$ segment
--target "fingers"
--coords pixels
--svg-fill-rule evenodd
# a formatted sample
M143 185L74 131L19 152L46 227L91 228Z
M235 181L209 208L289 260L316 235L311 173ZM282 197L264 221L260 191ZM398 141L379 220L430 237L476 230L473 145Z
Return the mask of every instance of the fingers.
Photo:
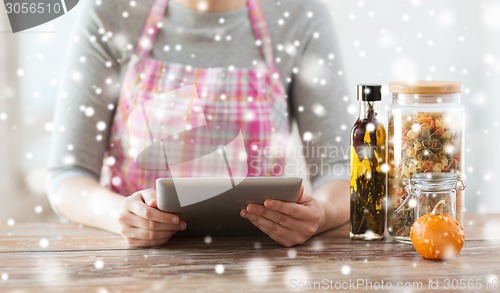
M262 216L283 226L292 230L295 230L300 227L301 229L305 226L303 221L299 220L281 212L269 209L261 205L253 204L248 204L246 210L247 212L253 214L257 215Z
M187 222L181 221L176 224L171 224L154 221L144 219L131 212L128 211L120 215L119 220L122 225L128 225L128 226L140 228L148 230L156 230L163 231L174 230L178 231L185 230L187 226Z
M301 204L294 203L277 200L268 199L264 202L264 206L269 209L283 213L291 217L305 221L307 221L311 217L309 209L305 206ZM305 195L300 196L304 197Z
M248 220L254 225L266 234L271 238L281 244L287 247L290 247L298 243L301 243L306 240L296 242L290 239L290 235L295 233L294 232L264 217L246 212L246 210L241 210L240 215Z
M297 203L302 203L304 192L304 187L305 186L301 185L301 188L298 199L297 198Z
M151 221L155 221L163 223L172 224L177 224L181 221L177 215L163 212L155 208L149 206L144 202L140 200L129 200L128 203L128 210L140 217ZM141 194L137 195L135 194L131 196L141 196Z
M138 192L141 194L144 201L148 206L153 207L157 207L156 204L157 201L156 192L154 189L148 189Z
M163 212L156 208L156 192L153 190L144 190L135 193L123 200L118 221L120 229L120 233L125 239L130 246L141 247L145 247L158 246L166 243L173 235L179 231L185 230L187 226L186 222L180 220L177 215Z

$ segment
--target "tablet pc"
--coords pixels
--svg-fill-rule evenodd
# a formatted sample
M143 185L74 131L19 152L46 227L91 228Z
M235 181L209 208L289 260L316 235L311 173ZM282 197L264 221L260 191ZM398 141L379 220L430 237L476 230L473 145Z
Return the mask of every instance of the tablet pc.
M225 191L214 196L213 190L223 190L227 180L226 178L173 178L161 178L156 180L158 208L163 211L176 214L188 223L186 231L178 232L176 235L193 236L222 236L265 235L250 222L240 216L240 211L249 203L263 204L266 199L276 199L291 202L298 202L302 183L302 178L292 177L247 177L245 178L235 178L239 184ZM181 196L190 197L187 205L181 205L181 201L187 202L183 198L179 199L178 192L183 191L181 186L187 186L191 189L189 195L184 192Z

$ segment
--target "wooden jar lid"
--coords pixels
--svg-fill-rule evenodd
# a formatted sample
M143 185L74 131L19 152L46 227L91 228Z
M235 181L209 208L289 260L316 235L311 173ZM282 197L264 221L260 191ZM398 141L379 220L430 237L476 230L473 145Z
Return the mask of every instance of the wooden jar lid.
M390 82L389 87L390 92L394 93L403 94L447 94L458 93L462 92L463 84L462 82L450 81L417 81L413 82Z

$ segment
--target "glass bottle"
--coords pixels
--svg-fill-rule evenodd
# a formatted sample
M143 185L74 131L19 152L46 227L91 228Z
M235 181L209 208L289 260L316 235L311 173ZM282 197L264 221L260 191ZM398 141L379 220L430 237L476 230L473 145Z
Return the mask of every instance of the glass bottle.
M384 202L386 189L386 174L381 168L385 162L386 150L385 146L386 142L386 133L383 125L377 118L377 111L378 101L381 101L381 85L358 85L357 92L357 98L360 103L360 114L351 132L350 161L351 170L350 189L350 235L351 239L367 240L379 240L384 238L385 214L385 206Z
M419 173L454 173L461 177L463 168L464 130L464 109L460 101L460 95L463 83L450 81L419 81L415 82L395 82L388 84L394 100L389 108L389 121L388 132L389 136L388 153L388 162L390 169L388 179L388 218L387 228L389 233L397 241L410 243L409 235L411 226L415 220L414 207L410 206L407 200L408 194L405 188L405 182ZM459 190L456 195L456 203L455 212L457 220L461 223L463 206L464 192ZM401 210L394 212L401 205Z

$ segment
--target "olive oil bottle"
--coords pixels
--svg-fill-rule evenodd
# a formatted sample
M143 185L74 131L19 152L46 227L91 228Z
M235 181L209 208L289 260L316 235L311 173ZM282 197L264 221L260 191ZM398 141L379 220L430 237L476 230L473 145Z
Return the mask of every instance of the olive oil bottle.
M377 110L378 102L381 101L381 85L358 85L357 92L357 98L360 103L360 113L351 133L350 158L351 173L350 184L350 225L351 223L350 235L351 239L368 240L380 240L384 238L385 212L386 174L387 170L384 170L386 154L386 132L383 125L377 118Z

